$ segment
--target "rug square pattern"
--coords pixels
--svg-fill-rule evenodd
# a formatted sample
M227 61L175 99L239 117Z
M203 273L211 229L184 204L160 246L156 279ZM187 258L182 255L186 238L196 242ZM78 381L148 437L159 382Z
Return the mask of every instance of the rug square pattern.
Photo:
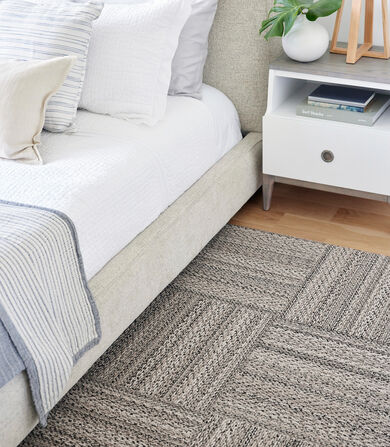
M288 244L285 243L285 236L251 230L242 231L239 227L227 226L208 245L182 273L175 281L176 286L200 295L231 301L258 309L275 313L282 313L299 290L303 282L322 257L327 246L306 240L303 246L300 240L291 238ZM256 233L255 239L252 232Z
M389 445L390 421L389 415L390 387L389 352L377 352L368 344L354 344L352 339L332 339L327 332L318 330L310 331L305 327L277 320L260 335L255 347L227 382L214 404L213 409L217 414L221 414L280 432L319 446L335 447L340 445L357 446L374 445L378 447Z
M390 447L390 352L389 341L390 319L390 259L382 256L227 225L187 268L147 309L53 410L47 429L38 428L23 442L23 447L91 446L114 447Z
M370 253L355 251L346 248L329 246L324 255L322 261L302 285L300 290L283 315L286 320L324 329L333 333L339 333L383 344L390 344L390 258Z
M285 434L263 427L259 424L255 425L240 418L235 418L219 415L214 415L206 419L196 436L190 442L190 447L213 447L218 446L241 447L315 447L311 443L304 441L297 440L287 434Z
M165 290L160 300L153 305L148 314L147 324L137 321L138 330L129 331L126 335L125 347L121 347L121 362L104 360L104 369L101 362L89 373L93 378L106 386L114 386L125 394L132 393L134 389L140 394L195 411L205 410L212 402L221 387L237 366L248 354L257 338L272 318L271 313L263 312L231 302L199 297L171 286ZM141 351L134 353L135 338L143 341ZM176 318L171 318L172 308L178 308ZM179 303L187 303L180 307Z
M49 429L39 427L35 429L36 438L30 437L22 444L26 446L53 447L149 447L179 447L185 445L189 445L199 432L204 423L203 419L195 414L137 394L125 395L119 390L107 387L103 389L91 382L84 382L75 386L70 393L63 398L59 406L54 409L52 413L49 427L56 426L57 434L54 439Z

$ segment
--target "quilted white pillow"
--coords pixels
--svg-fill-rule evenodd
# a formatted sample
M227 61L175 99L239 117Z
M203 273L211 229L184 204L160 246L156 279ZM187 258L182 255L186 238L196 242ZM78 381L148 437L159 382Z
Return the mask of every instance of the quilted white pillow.
M107 114L132 120L152 126L162 119L166 109L167 97L171 76L171 65L178 43L178 39L182 29L191 12L191 0L155 0L143 3L116 5L106 5L99 19L95 22L90 44L86 73L80 107L93 112Z

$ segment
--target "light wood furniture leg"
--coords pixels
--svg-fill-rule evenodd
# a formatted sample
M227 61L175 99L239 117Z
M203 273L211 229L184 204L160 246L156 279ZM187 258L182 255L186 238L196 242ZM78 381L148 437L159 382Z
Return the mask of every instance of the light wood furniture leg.
M343 0L341 8L338 10L336 18L335 25L331 42L330 52L336 52L337 48L337 45L338 37L340 29L342 16L345 3L345 0Z
M359 47L358 40L360 21L360 17L362 6L362 0L352 0L352 7L350 23L350 30L349 35L348 48L337 47L337 43L345 0L343 0L342 5L337 14L335 25L330 48L330 53L343 54L347 55L347 63L355 64L362 56L374 58L390 59L390 38L389 23L388 0L382 0L382 14L383 28L384 50L383 52L372 50L373 42L374 10L374 6L375 0L366 0L365 5L365 22L364 43Z
M374 7L374 0L366 0L365 13L365 25L364 38L364 42L368 42L372 44L373 42L373 29Z
M350 25L349 35L348 42L347 57L346 59L347 63L354 63L357 61L358 49L358 42L359 32L360 20L362 5L362 0L353 0L352 5Z
M274 187L275 177L271 175L263 174L263 187L262 185L263 193L263 208L266 212L270 209L271 205L273 189Z
M388 4L387 0L382 0L382 6L383 26L384 48L384 57L386 58L390 58L390 38L389 23L389 19Z

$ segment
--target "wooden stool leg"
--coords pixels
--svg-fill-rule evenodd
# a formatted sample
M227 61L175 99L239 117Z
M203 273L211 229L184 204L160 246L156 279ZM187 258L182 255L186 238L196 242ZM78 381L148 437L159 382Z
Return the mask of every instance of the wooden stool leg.
M352 0L352 8L350 25L348 46L347 55L347 63L351 63L354 64L358 59L357 55L358 49L358 44L359 30L360 20L362 5L362 0Z
M383 26L384 48L384 57L386 58L390 58L390 44L389 23L389 19L388 4L387 0L382 0L382 6Z
M335 50L336 50L340 28L343 11L345 3L345 0L343 0L342 3L341 8L338 10L336 18L335 25L331 42L330 50L331 52Z
M365 26L364 43L369 43L372 47L373 41L373 34L374 12L374 0L366 0L365 13Z

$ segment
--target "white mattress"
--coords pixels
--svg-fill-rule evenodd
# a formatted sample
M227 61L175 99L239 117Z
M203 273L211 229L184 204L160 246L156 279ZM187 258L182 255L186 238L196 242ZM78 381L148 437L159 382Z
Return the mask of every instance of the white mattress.
M166 118L153 128L106 116L79 110L77 121L77 132L72 134L43 133L41 151L45 164L41 166L26 165L0 159L0 199L52 208L63 212L71 218L76 227L87 278L91 278L114 256L154 220L242 138L237 112L229 99L219 91L209 86L203 86L203 97L201 101L185 97L169 97Z

